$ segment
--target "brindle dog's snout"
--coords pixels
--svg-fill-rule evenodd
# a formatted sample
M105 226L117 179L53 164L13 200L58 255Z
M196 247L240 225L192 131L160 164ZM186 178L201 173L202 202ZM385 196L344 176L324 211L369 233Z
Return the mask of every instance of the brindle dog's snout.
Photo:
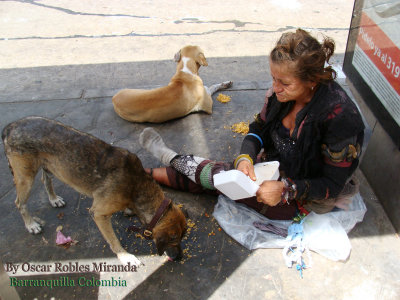
M176 247L174 247L168 248L166 250L166 254L174 261L179 261L183 258L183 254L182 250L180 246Z

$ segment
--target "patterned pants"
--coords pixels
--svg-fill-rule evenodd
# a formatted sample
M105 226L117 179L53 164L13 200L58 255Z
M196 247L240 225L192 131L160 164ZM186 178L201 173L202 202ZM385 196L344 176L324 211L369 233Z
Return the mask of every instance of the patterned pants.
M222 171L227 171L233 169L233 163L218 162L205 159L199 162L198 158L194 157L191 155L179 155L171 161L171 166L167 168L167 174L171 187L176 189L193 193L206 193L216 195L220 194L215 188L213 182L213 175L220 173ZM290 220L296 215L297 207L294 200L290 205L284 204L271 207L265 204L257 202L255 197L250 198L243 199L236 201L246 205L270 219L283 220Z

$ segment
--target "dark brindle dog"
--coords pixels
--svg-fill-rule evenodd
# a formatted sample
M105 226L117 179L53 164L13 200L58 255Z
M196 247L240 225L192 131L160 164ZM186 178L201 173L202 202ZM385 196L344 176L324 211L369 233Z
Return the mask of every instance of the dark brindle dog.
M5 150L14 179L17 194L16 205L20 212L29 232L36 234L41 231L40 219L32 218L28 211L26 205L35 176L41 167L43 171L42 180L48 194L50 204L54 207L60 207L65 205L63 199L55 194L51 182L50 173L79 192L93 198L93 203L90 210L99 229L113 251L122 262L138 266L140 262L135 256L125 251L114 233L111 222L111 215L118 211L129 209L138 216L143 223L152 225L144 232L155 241L159 256L165 252L174 260L180 259L182 254L180 243L182 237L186 229L186 220L184 215L178 207L170 202L166 202L162 189L144 170L140 161L137 156L124 149L112 146L99 139L58 122L40 117L28 117L10 124L5 127L2 134Z

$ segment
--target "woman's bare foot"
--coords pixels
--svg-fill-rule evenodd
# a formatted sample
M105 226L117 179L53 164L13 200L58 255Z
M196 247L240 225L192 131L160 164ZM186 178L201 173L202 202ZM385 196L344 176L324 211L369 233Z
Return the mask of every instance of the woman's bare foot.
M161 167L159 168L146 168L144 169L146 173L150 174L153 178L153 179L159 183L167 186L172 187L169 180L166 169L165 167Z

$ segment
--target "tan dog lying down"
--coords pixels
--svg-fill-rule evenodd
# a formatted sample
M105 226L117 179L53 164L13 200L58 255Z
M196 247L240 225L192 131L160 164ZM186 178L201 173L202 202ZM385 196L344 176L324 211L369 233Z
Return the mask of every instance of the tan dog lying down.
M186 46L175 54L175 61L178 62L176 72L167 86L151 90L135 89L127 89L119 91L112 99L115 111L123 119L134 122L149 122L158 123L185 116L193 112L203 111L209 114L212 114L212 100L211 95L219 90L229 88L232 84L231 80L222 83L213 85L209 88L205 87L202 80L198 74L199 66L207 66L208 64L202 50L197 46Z

